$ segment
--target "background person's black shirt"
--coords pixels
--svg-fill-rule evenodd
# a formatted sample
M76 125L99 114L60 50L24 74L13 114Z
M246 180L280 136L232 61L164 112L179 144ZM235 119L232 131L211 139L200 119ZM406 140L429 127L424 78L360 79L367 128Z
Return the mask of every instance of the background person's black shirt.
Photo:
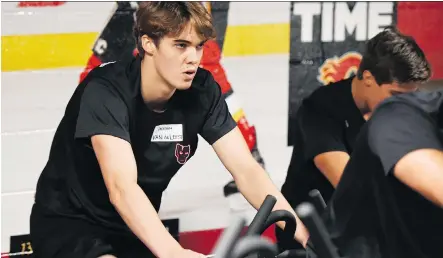
M141 96L140 79L140 59L137 57L128 62L119 62L106 64L94 69L77 88L68 104L64 115L55 134L51 148L49 159L38 181L36 195L36 203L44 206L57 214L87 219L113 229L128 231L127 227L111 203L90 139L92 135L103 134L115 136L131 143L137 166L137 181L152 203L155 209L159 211L162 195L175 173L194 155L200 134L210 145L237 126L229 112L220 88L209 72L199 68L190 89L175 92L163 113L157 113L148 108Z
M371 258L381 257L386 258L438 258L443 257L443 209L438 207L398 180L393 174L393 169L398 161L407 154L417 149L435 149L443 151L442 116L443 95L441 91L430 93L423 92L408 94L402 94L384 101L376 110L358 138L355 149L325 213L326 225L341 252L348 257Z
M282 192L293 208L297 206L301 203L308 200L308 192L313 189L318 189L326 201L330 198L334 190L333 186L315 165L313 159L320 154L332 151L340 151L348 153L352 153L354 142L356 137L365 121L361 113L357 107L353 98L351 89L353 76L351 78L334 83L327 86L323 86L314 91L310 96L303 101L297 113L296 118L295 132L293 152L287 173L286 179L282 187Z
M352 96L352 81L354 77L349 78L326 86L321 86L303 101L296 114L294 130L294 141L293 152L287 172L286 179L281 189L282 193L294 209L301 203L309 200L308 192L316 188L320 191L325 201L328 201L334 191L334 187L316 166L313 161L316 156L320 154L332 151L341 151L351 154L356 137L365 121ZM280 250L293 249L303 249L302 245L292 239L285 239L280 229L276 227L276 235Z

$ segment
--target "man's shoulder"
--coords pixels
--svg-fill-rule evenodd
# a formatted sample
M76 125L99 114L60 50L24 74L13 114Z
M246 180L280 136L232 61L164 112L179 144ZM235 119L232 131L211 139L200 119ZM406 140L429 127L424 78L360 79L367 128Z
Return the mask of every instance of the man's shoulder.
M210 103L222 95L220 86L218 85L213 76L208 70L199 67L194 78L191 86L189 90L184 91L186 98L188 103L190 99L194 99L196 103L199 103L205 105L210 105Z
M430 115L434 115L440 113L442 108L443 100L443 90L439 90L437 91L424 91L408 93L400 94L389 98L385 100L379 105L374 113L375 116L378 113L388 112L389 111L394 112L394 110L398 112L401 111L401 107L410 107L418 112L420 111L426 114Z
M90 87L92 85L99 85L103 88L116 93L122 96L132 96L134 92L136 94L137 84L139 84L139 75L140 71L139 66L137 69L136 58L129 60L115 61L104 63L94 68L82 82L86 87Z
M101 64L94 68L90 73L92 77L92 78L103 77L115 79L120 78L122 78L121 74L124 74L123 78L128 77L127 70L128 66L130 66L131 62L127 60L123 60L121 61L112 61L104 63Z
M196 73L191 85L191 87L185 90L177 90L176 95L174 98L174 103L176 103L177 110L184 111L189 111L195 114L195 110L206 110L222 95L217 93L221 91L216 88L220 86L218 86L212 76L210 72L204 69L199 68Z
M306 99L327 99L331 94L340 96L342 92L348 90L346 89L351 89L352 80L353 76L351 78L345 79L325 85L317 87Z
M319 112L324 114L333 116L342 111L340 107L341 103L347 103L347 101L343 101L346 99L346 94L350 94L352 78L339 81L324 86L320 86L317 88L302 101L302 106L307 110Z
M211 72L203 68L198 68L195 76L192 83L191 90L198 91L204 91L206 92L214 89L215 84L216 86L215 80L212 75Z
M443 102L443 91L425 91L421 92L405 93L388 98L378 105L371 118L369 123L372 128L378 124L382 124L399 119L412 122L418 118L421 119L427 119L436 120L442 116Z
M412 93L400 94L385 100L379 104L368 122L368 138L373 149L376 144L384 144L388 138L390 141L411 140L404 137L407 137L425 135L429 128L433 128L437 121L439 115L439 110L443 102L441 92L416 92ZM399 133L400 130L404 133Z
M395 129L399 124L396 122L402 121L402 124L407 123L414 117L424 115L423 111L422 111L415 105L410 102L405 100L401 98L396 98L387 100L386 100L379 104L373 113L368 121L367 126L367 134L369 139L376 137L384 136L391 135Z

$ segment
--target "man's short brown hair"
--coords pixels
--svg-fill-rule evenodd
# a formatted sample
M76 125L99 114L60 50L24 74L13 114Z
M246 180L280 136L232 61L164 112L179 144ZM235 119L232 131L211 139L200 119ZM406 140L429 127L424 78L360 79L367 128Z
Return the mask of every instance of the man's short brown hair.
M378 85L387 84L395 82L400 84L413 82L420 83L424 83L428 81L432 74L432 69L423 51L419 46L413 37L404 34L399 31L397 27L393 26L389 26L369 40L366 44L365 51L357 73L358 79L363 79L363 72L366 70L371 72L375 79Z
M141 44L141 37L145 35L149 36L154 42L157 47L161 39L165 36L179 36L189 21L195 29L197 33L203 40L207 40L215 38L215 31L213 27L211 15L200 1L192 2L143 2L139 4L139 8L136 12L135 23L133 30L133 33L137 44L137 48L141 57L144 57L144 50Z

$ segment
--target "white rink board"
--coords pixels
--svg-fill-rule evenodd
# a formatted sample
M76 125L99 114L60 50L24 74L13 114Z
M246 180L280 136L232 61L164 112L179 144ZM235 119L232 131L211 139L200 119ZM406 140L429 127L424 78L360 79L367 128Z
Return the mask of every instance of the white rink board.
M115 2L68 2L62 5L54 7L35 7L17 8L17 2L2 2L2 36L7 35L26 35L35 34L58 33L95 32L100 32L109 19L112 12L116 7ZM290 2L254 2L252 10L251 6L251 2L231 2L229 10L228 25L245 25L275 23L288 23L290 19L289 10L290 6Z

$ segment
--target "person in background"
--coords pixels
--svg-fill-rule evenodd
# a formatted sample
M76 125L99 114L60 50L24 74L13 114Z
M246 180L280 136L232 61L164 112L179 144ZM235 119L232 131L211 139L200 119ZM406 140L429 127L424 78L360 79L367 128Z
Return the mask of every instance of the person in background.
M443 89L434 91L426 91L403 94L387 99L376 109L371 118L362 129L349 161L346 166L337 187L323 216L326 227L339 251L343 257L356 258L389 258L393 257L412 258L443 258ZM309 257L316 257L309 250Z
M318 189L327 203L330 199L341 178L344 169L354 149L355 141L362 127L380 102L391 96L415 91L429 79L431 74L430 66L422 50L412 37L403 34L394 27L388 27L367 42L359 68L355 76L316 89L311 95L304 99L296 114L293 152L288 169L286 179L281 190L283 194L294 208L303 202L309 201L309 192L314 189ZM281 250L302 248L296 241L284 239L281 229L276 228L276 235Z

